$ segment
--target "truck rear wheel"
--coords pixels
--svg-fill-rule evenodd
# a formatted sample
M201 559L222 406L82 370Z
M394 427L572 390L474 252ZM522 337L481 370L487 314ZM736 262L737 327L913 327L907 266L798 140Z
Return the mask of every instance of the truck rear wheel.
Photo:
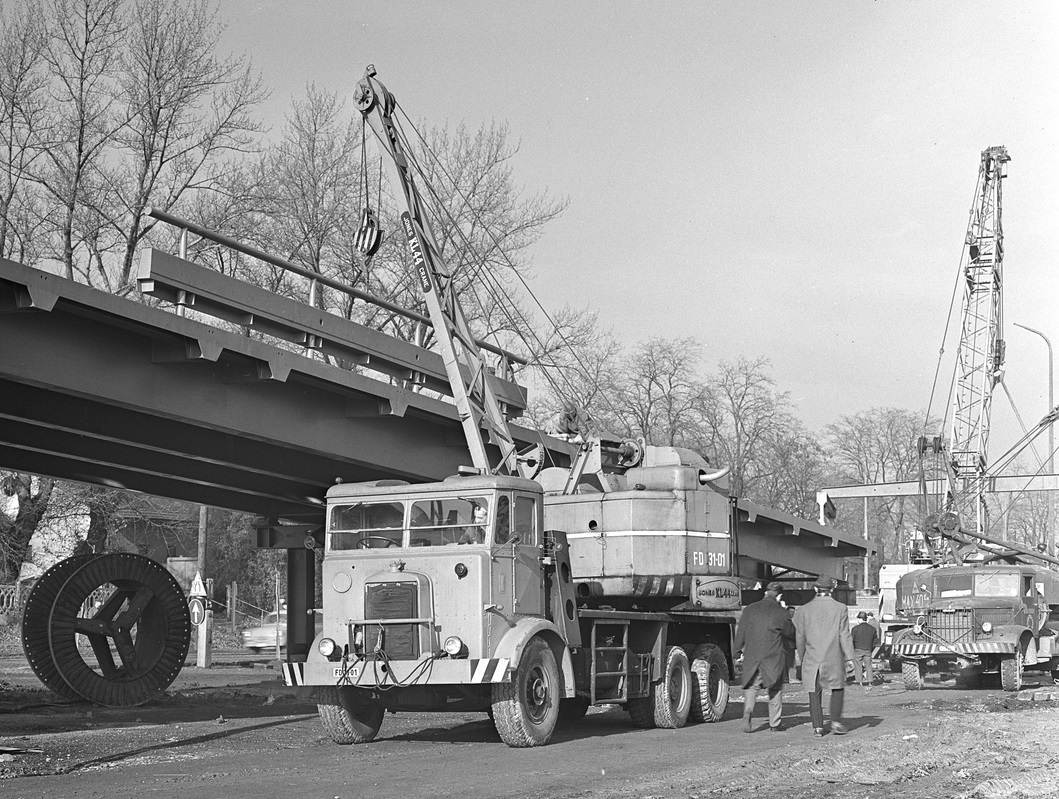
M692 691L690 715L693 720L700 722L716 722L722 718L728 704L730 693L730 683L727 660L722 650L716 644L700 644L687 650L692 676Z
M331 688L318 694L323 701L318 703L318 713L325 731L335 743L345 745L369 742L375 738L381 726L384 714L384 707L375 703L354 703L351 689Z
M901 661L903 683L907 690L921 690L924 686L924 667L920 661L906 659Z
M685 651L679 647L667 647L662 681L652 686L654 727L668 729L678 729L686 724L692 704L692 677L689 659Z
M1015 692L1021 690L1023 679L1023 658L1021 650L1017 650L1013 655L1008 655L1003 657L1000 662L1000 671L1001 685L1004 691Z
M543 639L535 636L527 645L512 682L493 684L492 689L492 706L495 726L502 740L511 747L522 748L547 744L553 733L559 716L560 700L560 688L559 673L554 654Z

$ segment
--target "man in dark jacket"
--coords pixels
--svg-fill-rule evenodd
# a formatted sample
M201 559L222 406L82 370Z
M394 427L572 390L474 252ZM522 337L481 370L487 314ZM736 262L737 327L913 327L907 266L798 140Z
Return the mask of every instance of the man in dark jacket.
M748 606L743 612L737 628L734 646L735 653L743 652L742 681L744 692L743 732L749 733L753 730L752 717L758 690L767 690L769 711L769 728L773 731L782 731L782 689L786 680L787 668L786 649L793 645L795 632L789 613L779 602L782 589L777 583L766 586L764 599Z
M857 679L867 691L871 688L873 676L872 654L879 641L877 629L870 623L867 612L862 611L858 613L859 623L850 630L854 649L854 661Z
M847 607L830 597L835 583L831 577L822 576L814 584L815 598L797 610L794 619L797 635L797 649L802 661L802 679L809 692L809 710L815 734L820 737L824 734L822 704L822 689L831 690L830 705L831 732L843 735L849 731L842 721L846 661L854 658Z

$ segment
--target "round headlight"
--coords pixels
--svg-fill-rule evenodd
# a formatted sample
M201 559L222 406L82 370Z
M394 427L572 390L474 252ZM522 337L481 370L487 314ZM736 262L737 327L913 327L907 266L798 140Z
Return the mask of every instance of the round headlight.
M461 639L456 636L448 636L443 643L443 649L449 656L454 657L460 654L463 650L464 645Z
M982 623L981 628L984 633L990 633L992 630L992 626L991 622L986 621Z
M326 658L330 658L335 651L337 646L335 641L329 638L322 638L318 644L318 650L320 654Z

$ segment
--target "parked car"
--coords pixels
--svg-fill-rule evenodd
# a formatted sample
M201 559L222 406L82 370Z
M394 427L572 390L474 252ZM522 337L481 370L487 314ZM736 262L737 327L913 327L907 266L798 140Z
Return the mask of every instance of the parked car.
M271 612L260 625L245 629L242 634L244 647L254 653L266 652L275 649L278 637L280 647L285 649L286 643L287 616L285 609L278 612ZM322 627L322 619L320 615L315 615L316 632L319 633Z

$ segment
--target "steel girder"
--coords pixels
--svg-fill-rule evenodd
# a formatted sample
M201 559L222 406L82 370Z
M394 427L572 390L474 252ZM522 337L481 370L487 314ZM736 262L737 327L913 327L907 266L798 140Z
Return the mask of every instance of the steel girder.
M468 461L468 452L453 404L221 329L105 293L50 274L0 259L0 466L59 478L117 487L290 520L320 521L324 491L337 480L354 481L397 477L414 481L441 479ZM558 463L568 463L569 445L545 436L545 443ZM540 441L538 433L515 428L516 438L525 445ZM395 352L408 346L395 341Z

